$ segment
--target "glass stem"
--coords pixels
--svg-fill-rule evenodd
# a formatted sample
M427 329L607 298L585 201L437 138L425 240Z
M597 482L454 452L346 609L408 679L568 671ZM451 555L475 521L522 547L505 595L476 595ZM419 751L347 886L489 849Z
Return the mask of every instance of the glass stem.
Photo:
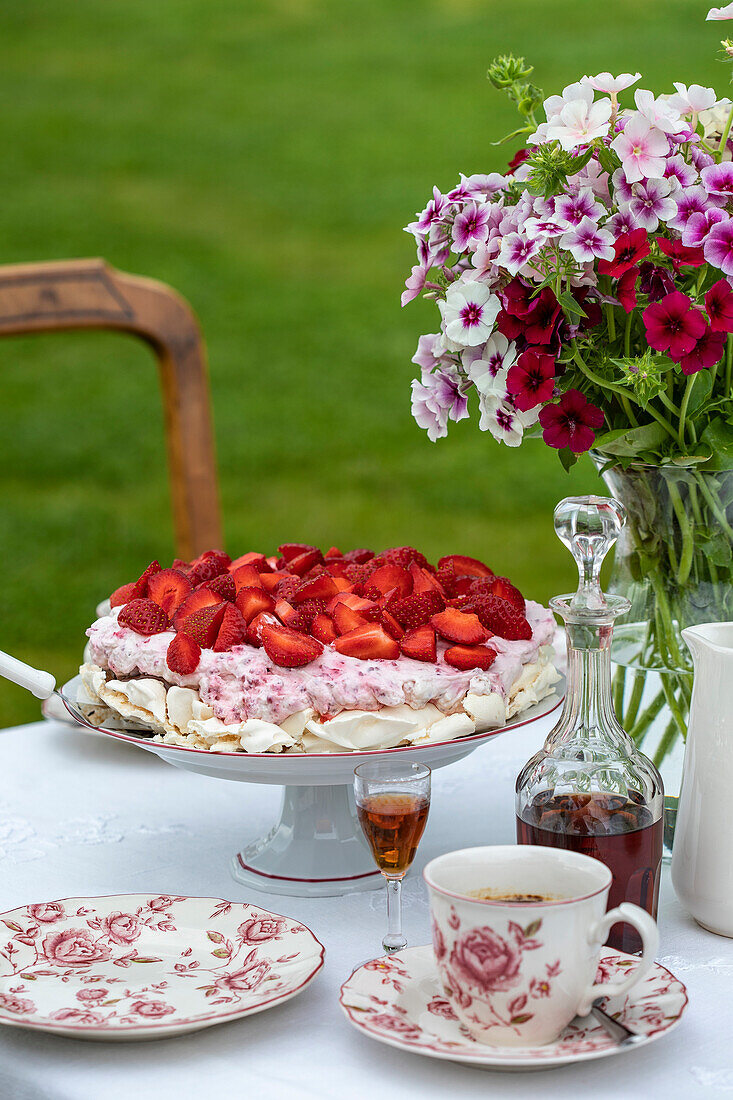
M389 953L403 949L407 943L402 931L401 892L402 886L402 876L385 875L386 883L387 907L387 919L388 929L383 941L384 952Z

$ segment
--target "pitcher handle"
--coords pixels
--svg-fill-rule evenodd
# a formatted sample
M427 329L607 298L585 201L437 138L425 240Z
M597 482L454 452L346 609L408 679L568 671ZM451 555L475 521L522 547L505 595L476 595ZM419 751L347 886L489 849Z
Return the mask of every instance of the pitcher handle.
M638 931L642 940L642 953L638 964L623 980L594 983L587 992L578 1009L578 1015L587 1015L595 1001L601 997L614 997L624 995L647 974L653 962L659 946L659 932L656 922L645 910L631 903L624 903L608 912L589 930L588 938L591 943L604 943L611 926L618 922L628 923Z

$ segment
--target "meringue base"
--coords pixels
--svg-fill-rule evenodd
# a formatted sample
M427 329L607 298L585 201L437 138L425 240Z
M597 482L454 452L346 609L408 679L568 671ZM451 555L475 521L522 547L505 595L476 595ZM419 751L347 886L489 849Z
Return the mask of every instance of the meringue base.
M553 664L553 646L540 646L537 661L525 664L520 675L511 686L506 699L498 691L483 695L467 693L453 712L447 715L431 702L418 710L404 704L371 711L346 710L324 721L312 708L288 716L279 725L258 719L248 719L236 726L220 721L194 688L176 686L148 676L119 680L99 666L88 662L80 667L82 685L77 702L94 724L153 731L157 742L208 752L285 753L337 753L386 749L398 746L428 744L450 740L501 726L550 694L560 677Z

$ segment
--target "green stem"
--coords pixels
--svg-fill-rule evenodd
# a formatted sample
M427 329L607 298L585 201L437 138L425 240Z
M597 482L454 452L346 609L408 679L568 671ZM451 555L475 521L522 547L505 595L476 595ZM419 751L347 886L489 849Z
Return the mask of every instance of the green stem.
M671 712L680 735L685 739L687 730L685 718L680 707L672 686L668 681L670 678L663 673L660 678L667 705ZM654 759L655 764L663 759L668 747L665 746L665 750L660 756L660 750L666 741L673 740L669 736L670 732L668 728L662 741L658 747Z
M676 720L674 717L668 724L653 756L653 762L656 767L659 768L676 741L679 733Z
M642 711L633 727L627 731L636 744L640 746L645 735L660 712L665 702L664 692L660 691L646 708Z
M733 539L733 529L728 522L726 514L721 508L718 501L716 501L707 484L704 475L697 474L698 483L701 491L708 505L723 529L729 538Z
M733 367L733 337L729 334L727 338L726 355L725 393L726 396L730 396L731 392L731 379Z
M627 359L630 357L630 340L631 328L633 313L629 312L627 315L624 332L624 355Z
M625 684L625 680L626 672L624 666L618 665L614 674L613 683L613 704L616 715L620 716L622 712Z
M641 401L633 394L617 384L602 378L593 371L583 360L575 341L572 341L573 358L582 373L599 388L609 390L617 394L621 397L632 401L640 407L643 407ZM665 429L676 442L678 433L673 426L662 414L658 412L649 404L645 411L654 417Z
M680 446L684 449L684 442L685 422L691 393L698 376L696 372L688 377L680 409L679 428L678 435Z
M733 122L733 105L728 115L726 124L720 139L718 147L714 155L717 162L720 162L724 153Z
M611 342L615 341L616 333L614 310L610 303L605 305L608 329L609 339Z
M677 576L677 580L680 587L684 585L688 579L692 563L694 548L694 539L692 529L678 488L672 479L668 479L667 488L679 525L682 537L682 549Z
M622 724L624 729L627 730L635 723L643 694L646 677L644 671L636 669L634 672L633 686L627 707L624 715Z

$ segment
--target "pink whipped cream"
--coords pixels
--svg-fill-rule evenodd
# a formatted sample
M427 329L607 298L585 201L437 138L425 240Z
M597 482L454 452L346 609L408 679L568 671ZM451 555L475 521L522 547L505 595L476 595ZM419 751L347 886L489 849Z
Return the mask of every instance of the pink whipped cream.
M204 649L196 673L185 677L171 671L166 664L166 651L174 635L170 632L144 637L117 623L118 608L97 620L88 630L91 661L119 677L152 676L171 684L195 688L221 721L233 725L253 717L278 724L293 714L311 707L321 715L334 715L344 710L376 711L382 707L407 704L418 710L431 702L447 715L458 709L467 692L484 695L498 691L505 699L525 664L536 661L540 647L551 644L555 627L552 613L537 602L527 601L526 616L533 630L530 641L509 641L494 635L488 644L497 651L497 659L488 671L463 672L442 662L431 664L402 656L396 660L363 660L341 654L327 646L319 658L302 668L286 669L272 663L263 649L242 645L222 654Z

